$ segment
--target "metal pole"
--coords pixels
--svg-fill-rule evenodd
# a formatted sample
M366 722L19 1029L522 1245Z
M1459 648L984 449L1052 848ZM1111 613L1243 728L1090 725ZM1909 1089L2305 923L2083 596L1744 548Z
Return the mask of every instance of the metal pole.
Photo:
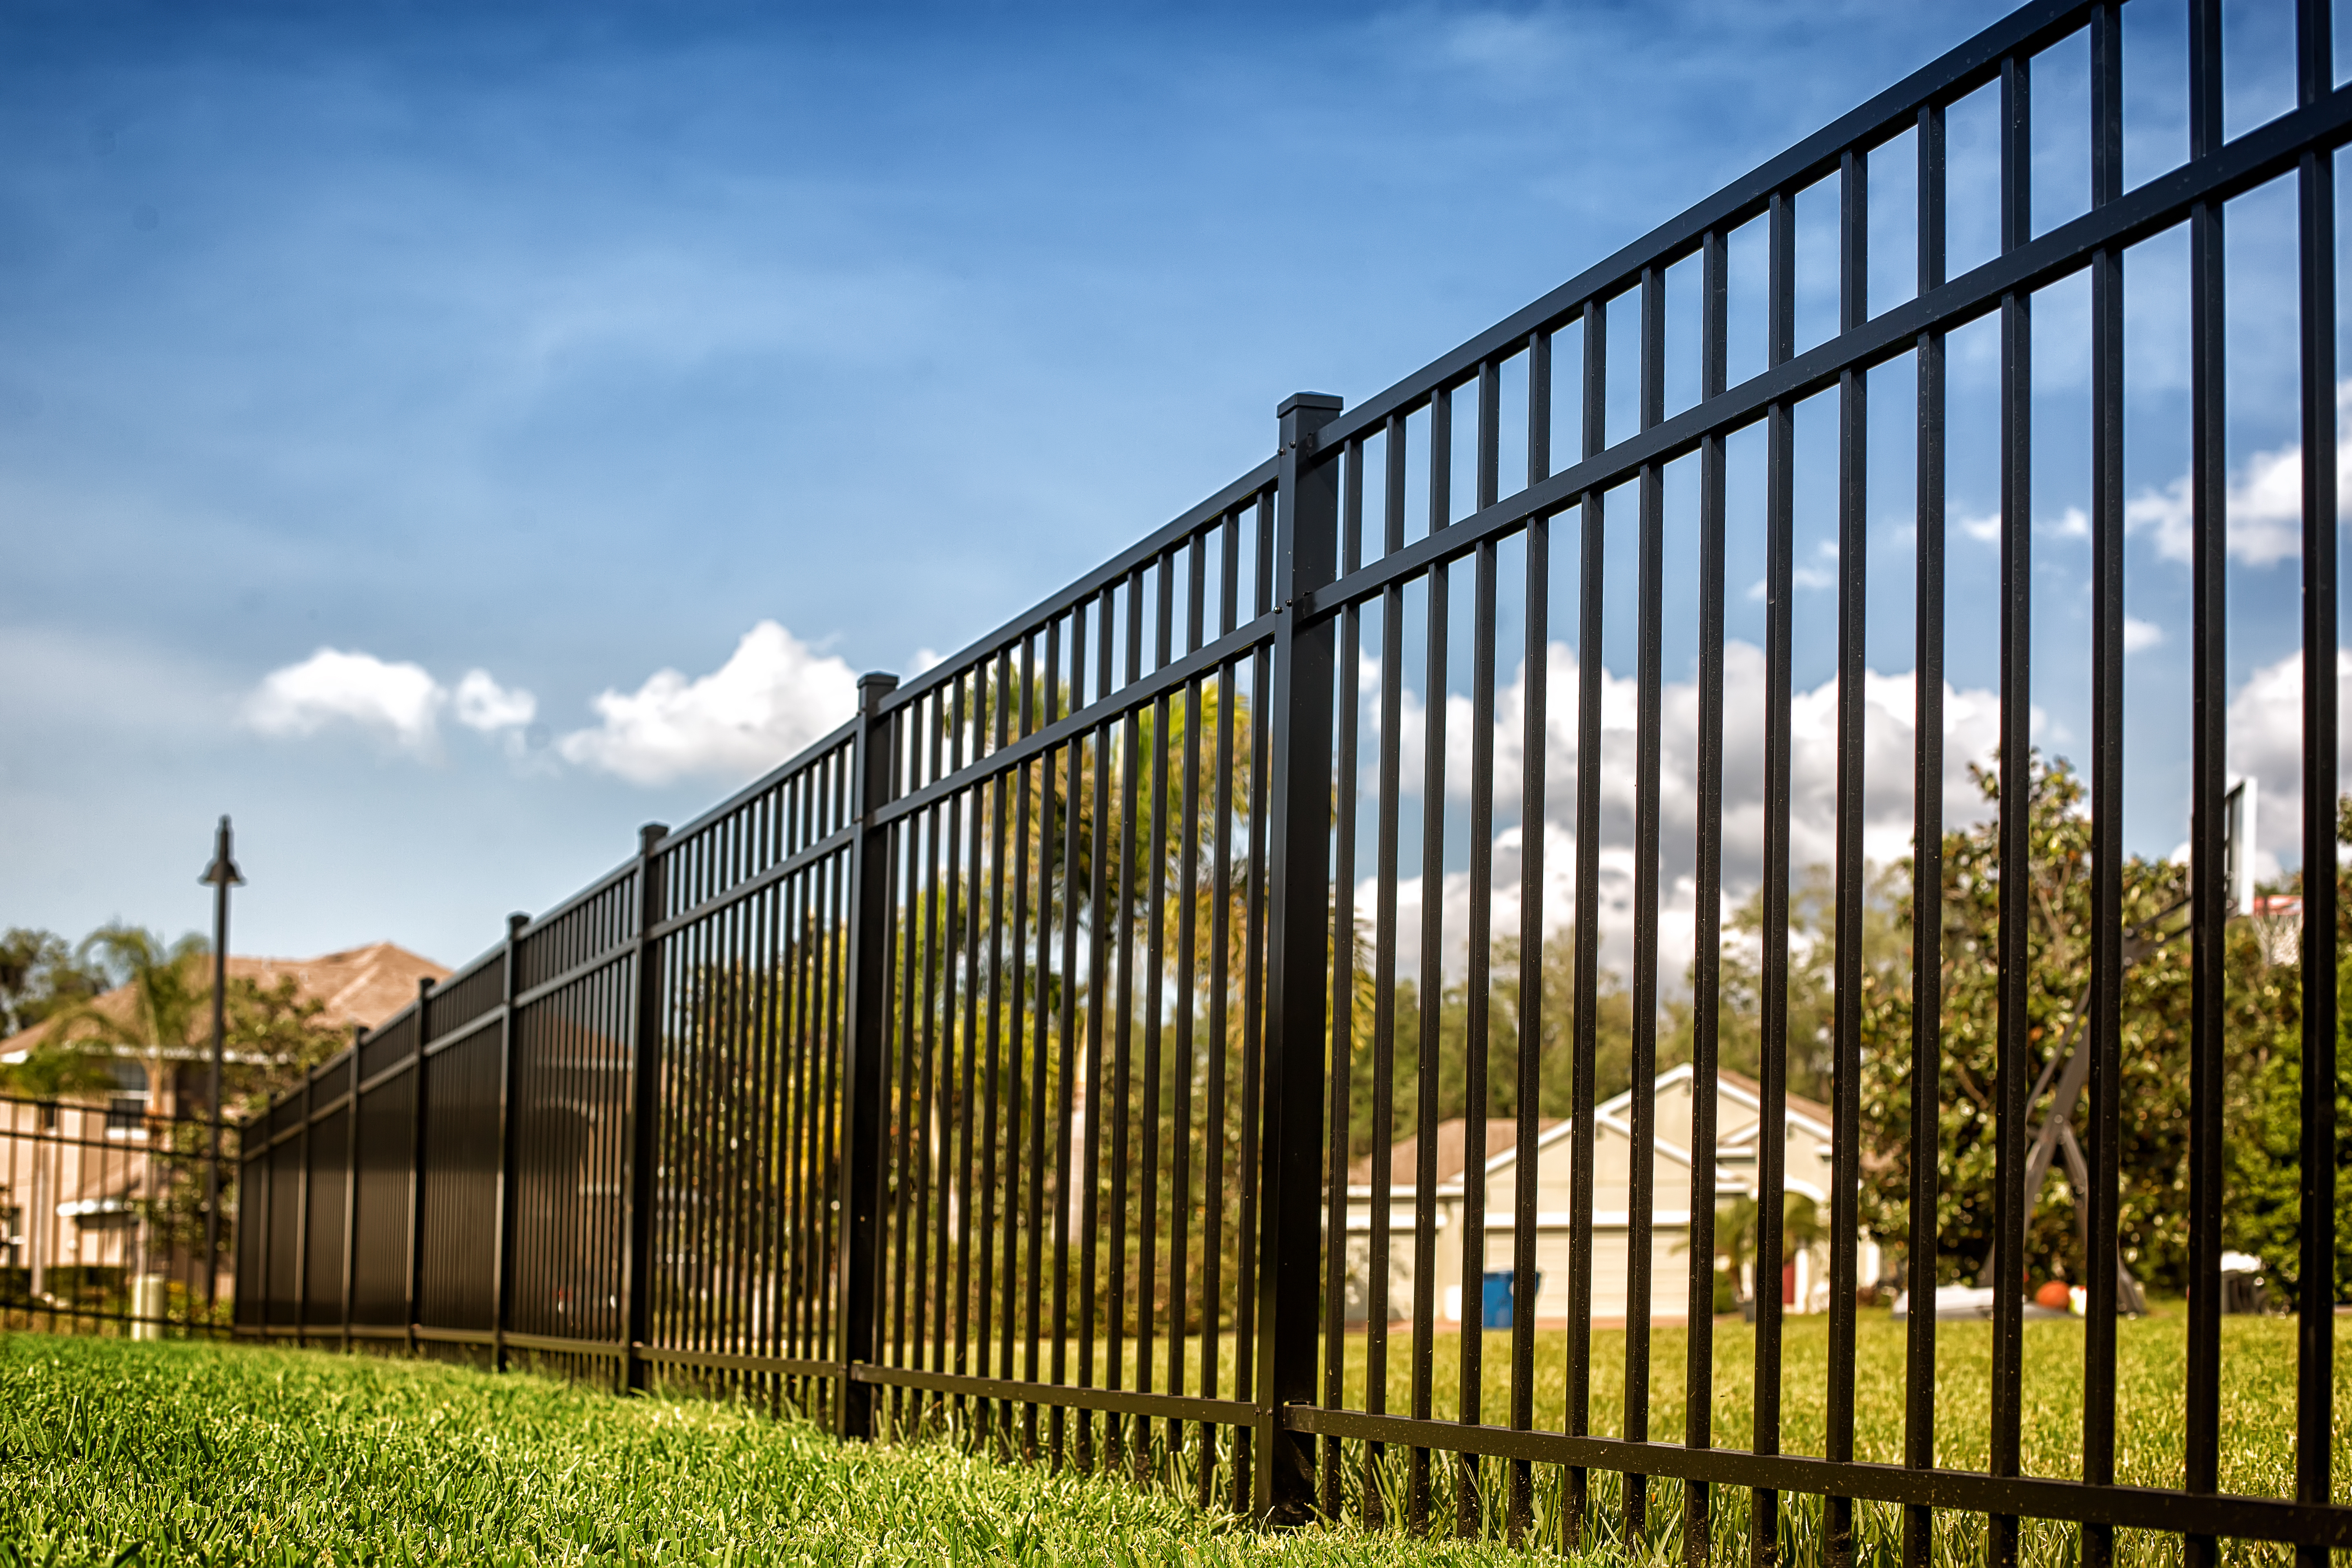
M412 1123L410 1131L409 1184L404 1288L407 1351L413 1357L417 1352L421 1309L425 1165L425 1143L426 1121L426 1004L434 984L430 976L419 975L412 1034Z
M1321 1080L1329 947L1328 881L1334 622L1305 623L1299 598L1333 579L1338 528L1337 463L1313 461L1315 434L1341 411L1339 398L1304 392L1285 400L1277 410L1280 458L1276 599L1282 619L1276 647L1269 865L1269 962L1260 1144L1257 1386L1255 1390L1252 1506L1261 1522L1295 1525L1312 1519L1315 1499L1309 1440L1284 1426L1284 1409L1315 1399L1320 1260Z
M889 1037L889 937L892 918L888 882L888 828L875 825L874 815L889 801L892 782L890 721L881 711L882 701L899 684L895 675L872 672L858 681L860 724L855 766L857 830L852 851L847 942L848 984L840 1204L844 1221L838 1238L836 1374L834 1414L837 1437L865 1439L872 1436L872 1388L854 1382L854 1367L878 1360L877 1297L880 1252L884 1069Z
M213 950L214 968L211 1011L211 1058L209 1080L210 1143L206 1198L205 1294L208 1327L217 1304L223 1121L223 1085L225 1052L225 1000L228 941L229 889L245 881L232 858L232 829L230 817L224 814L218 821L215 858L200 880L215 890Z
M347 1354L352 1349L352 1306L355 1278L358 1164L358 1142L362 1062L360 1045L365 1035L364 1026L354 1026L347 1055L344 1154L344 1176L341 1294L341 1348Z
M493 1367L499 1373L508 1370L507 1331L510 1315L510 1258L516 1180L515 1111L517 1100L515 1077L520 1058L518 996L520 993L520 945L531 917L518 911L509 916L507 942L502 963L504 1016L500 1026L500 1086L499 1106L499 1160L493 1237Z
M650 1303L647 1260L651 1241L658 1053L662 993L659 942L652 931L662 917L663 862L657 849L669 831L666 824L651 823L641 827L635 905L636 939L634 969L635 1015L628 1075L629 1129L622 1286L624 1310L616 1393L644 1392L646 1369L638 1352L646 1336Z

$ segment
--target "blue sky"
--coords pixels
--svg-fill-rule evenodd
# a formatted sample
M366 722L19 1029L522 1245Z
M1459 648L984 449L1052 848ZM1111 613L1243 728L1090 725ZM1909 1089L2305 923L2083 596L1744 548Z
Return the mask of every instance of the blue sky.
M202 925L210 822L234 812L246 870L236 947L299 955L386 936L454 963L625 855L641 820L682 821L757 769L757 756L695 718L703 699L769 702L769 741L822 728L849 674L960 647L1265 456L1279 397L1304 387L1363 398L1966 37L2007 7L1969 4L1315 7L135 6L8 4L0 27L0 921L79 932L111 916L175 930ZM2135 268L2135 485L2153 498L2133 547L2151 708L2136 763L2135 843L2169 848L2185 741L2164 696L2186 651L2186 578L2164 555L2162 490L2183 465L2182 251L2160 239ZM2233 220L2232 456L2249 483L2293 429L2282 202L2257 195ZM2082 586L2064 511L2083 488L2065 290L2045 303L2050 624L2063 635ZM2294 567L2253 550L2239 567L2233 690L2291 651ZM2165 72L2178 25L2136 5L2134 181L2179 158ZM2277 17L2231 12L2233 132L2284 107ZM1991 507L1965 491L1984 346L1955 343L1955 521ZM1907 468L1873 477L1890 561L1904 550ZM2061 656L2053 658L2050 743L2062 752L2084 720ZM1907 421L1907 372L1885 372L1873 406L1892 447ZM1873 668L1907 669L1908 620L1888 616ZM1956 595L1985 591L1990 571L1955 539ZM2052 131L2051 212L2080 181ZM1979 638L1953 679L1990 685ZM2044 113L2079 117L2054 68ZM1956 120L1956 182L1978 146Z

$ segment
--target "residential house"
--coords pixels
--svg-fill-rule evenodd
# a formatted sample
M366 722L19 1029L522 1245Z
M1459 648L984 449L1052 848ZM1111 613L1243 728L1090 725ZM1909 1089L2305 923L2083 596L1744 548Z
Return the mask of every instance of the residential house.
M1685 1064L1656 1077L1650 1252L1652 1321L1682 1321L1686 1318L1695 1070ZM1627 1091L1596 1108L1591 1308L1595 1320L1622 1319L1626 1311L1631 1247L1634 1091ZM1538 1324L1565 1321L1570 1296L1571 1122L1546 1118L1535 1141ZM1478 1309L1479 1287L1464 1288L1462 1227L1465 1213L1466 1122L1454 1118L1436 1128L1435 1242L1431 1258L1437 1315L1452 1322ZM1718 1072L1713 1164L1718 1205L1754 1192L1763 1125L1759 1085L1740 1074ZM1514 1118L1488 1119L1485 1167L1485 1269L1510 1269L1515 1253L1515 1200L1521 1158ZM1414 1298L1417 1140L1407 1138L1390 1151L1388 1310L1391 1321L1409 1317ZM1828 1208L1832 1112L1819 1102L1790 1094L1782 1121L1786 1187ZM1348 1316L1361 1322L1369 1312L1374 1226L1373 1156L1358 1161L1349 1173ZM1782 1300L1791 1311L1826 1310L1828 1251L1824 1243L1797 1256L1783 1273ZM1872 1282L1881 1274L1882 1253L1874 1237L1859 1238L1858 1279Z
M25 1293L47 1301L52 1277L88 1279L92 1272L202 1271L180 1247L156 1237L152 1215L171 1182L160 1146L174 1131L150 1119L204 1115L209 1046L193 1042L162 1051L162 1082L150 1086L147 1062L125 1054L114 1058L116 1088L91 1104L45 1105L0 1100L0 1268L21 1276L0 1275L0 1304ZM420 978L446 979L447 969L387 941L307 959L229 956L228 974L271 989L291 977L298 999L318 1001L324 1022L346 1029L379 1025L415 999ZM0 1061L19 1060L58 1028L51 1019L0 1042ZM177 1170L187 1180L202 1147L201 1129L178 1131ZM137 1005L135 993L126 985L95 999L94 1006L124 1020Z

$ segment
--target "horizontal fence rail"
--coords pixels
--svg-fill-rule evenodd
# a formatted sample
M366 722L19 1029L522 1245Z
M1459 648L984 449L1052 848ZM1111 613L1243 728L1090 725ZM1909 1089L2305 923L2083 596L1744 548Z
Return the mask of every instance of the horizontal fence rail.
M2295 10L2293 107L2225 137L2221 7L2191 0L2177 96L2189 156L2126 182L2126 38L2116 4L2034 4L1469 342L1353 409L1300 394L1277 412L1276 455L1010 624L906 683L870 676L856 715L688 826L647 827L635 858L505 939L243 1127L236 1327L749 1397L831 1421L845 1436L946 1429L996 1450L1183 1490L1274 1522L1320 1517L1564 1545L1612 1542L1697 1563L1966 1551L2109 1563L2158 1531L2199 1563L2225 1538L2289 1543L2311 1564L2352 1542L2352 1510L2335 1500L2333 1287L2336 1237L2336 155L2352 134L2326 6ZM2261 201L2293 237L2299 559L2300 928L2251 912L2229 773L2226 623L2234 479L2225 405L2226 264L2231 204ZM2234 1045L2229 945L2263 940L2295 984L2299 1100L2291 1484L2257 1497L2224 1489L2223 1105ZM2187 344L2183 478L2172 492L2191 593L2185 869L2125 858L2126 262L2155 247ZM2144 1306L2120 1169L2134 1146L2168 1138L2180 1150L2178 1457L2164 1485L2123 1451L2117 1315ZM2084 1321L2078 1444L2066 1474L2032 1474L2023 1281L2050 1255L2042 1182L2063 1154ZM2133 968L2162 952L2182 978L2179 1125L2152 1126L2123 1054ZM2088 366L2077 385L2085 503L2056 534L2036 514L2037 360ZM2053 1001L2042 938L2048 821L2081 824L2087 981ZM2085 769L2046 768L2034 749L2037 677L2089 691ZM2076 652L2054 657L2042 539L2079 540L2091 584ZM1988 1328L1941 1331L1930 1301L1964 1225ZM1863 1303L1900 1257L1920 1307L1866 1371ZM1997 676L1997 709L1963 753L1946 691L1956 649ZM1937 1356L1983 1352L1982 1413L1964 1437ZM1907 791L1893 872L1867 858L1878 794ZM1866 657L1899 646L1915 662L1891 699ZM2037 202L2037 168L2087 169L2087 186ZM1744 1295L1754 1327L1716 1328L1723 1289ZM1981 466L1989 512L1948 517ZM1998 564L1964 567L1956 521Z

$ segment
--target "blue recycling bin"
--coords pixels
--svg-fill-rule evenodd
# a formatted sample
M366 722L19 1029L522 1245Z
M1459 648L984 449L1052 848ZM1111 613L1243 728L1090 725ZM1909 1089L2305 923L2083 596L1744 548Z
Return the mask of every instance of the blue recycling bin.
M1513 1313L1515 1270L1486 1270L1482 1277L1481 1323L1485 1329L1509 1329L1515 1324ZM1534 1275L1534 1292L1539 1295L1543 1277L1539 1271Z

